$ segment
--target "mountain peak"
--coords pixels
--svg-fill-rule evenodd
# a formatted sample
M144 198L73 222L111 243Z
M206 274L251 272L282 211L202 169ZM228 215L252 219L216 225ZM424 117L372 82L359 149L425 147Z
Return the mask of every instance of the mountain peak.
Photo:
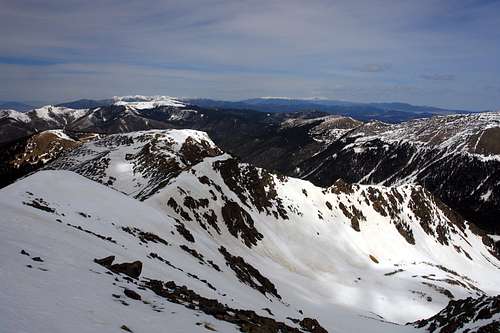
M131 108L138 109L149 109L162 106L179 107L184 107L187 105L178 99L173 97L167 96L159 96L161 95L154 96L132 95L127 96L117 96L113 97L114 105L123 105Z

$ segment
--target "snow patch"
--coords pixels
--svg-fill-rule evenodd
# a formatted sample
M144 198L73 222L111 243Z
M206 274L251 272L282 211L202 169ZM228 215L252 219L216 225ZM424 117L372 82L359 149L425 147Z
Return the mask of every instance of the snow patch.
M0 110L0 119L8 118L16 120L22 122L26 123L30 122L30 117L25 113L13 110Z
M120 105L129 107L135 109L139 110L146 109L150 109L162 106L179 107L184 107L187 105L182 102L174 97L166 96L152 96L134 95L132 96L117 96L113 97L114 101L114 105Z

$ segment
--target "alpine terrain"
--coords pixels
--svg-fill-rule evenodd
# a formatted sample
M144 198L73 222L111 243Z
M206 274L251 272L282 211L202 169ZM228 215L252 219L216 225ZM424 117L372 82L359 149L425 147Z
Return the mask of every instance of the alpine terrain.
M0 277L0 322L4 332L377 332L500 332L500 249L498 241L499 185L499 113L446 115L391 124L314 111L268 113L248 110L212 107L170 97L119 96L88 107L47 106L27 112L2 111L0 119L2 187L0 191Z
M443 1L255 0L126 1L64 0L0 1L0 280L0 333L500 333L500 0Z

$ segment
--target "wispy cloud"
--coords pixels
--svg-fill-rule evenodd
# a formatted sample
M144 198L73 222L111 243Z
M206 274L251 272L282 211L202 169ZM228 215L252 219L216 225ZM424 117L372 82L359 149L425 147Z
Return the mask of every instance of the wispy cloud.
M158 93L231 98L235 99L261 95L307 96L322 88L343 86L344 90L332 89L328 98L374 100L381 98L378 86L417 86L420 93L397 91L387 98L417 103L457 107L488 108L500 103L499 94L478 95L475 87L500 84L499 71L500 45L494 41L500 40L499 2L486 2L442 0L405 1L391 0L370 1L324 0L262 0L242 1L220 0L152 0L147 2L114 0L92 1L66 0L20 1L2 1L0 15L0 59L2 79L9 75L11 84L0 86L0 99L44 99L64 93L67 98L84 94L114 95L123 90L133 93ZM423 86L439 79L451 81L449 87L455 94L436 94ZM452 78L433 73L461 73ZM414 73L427 73L424 80L418 80ZM55 80L56 76L64 76L64 80ZM82 65L88 73L81 73ZM38 85L45 80L45 86Z
M455 75L451 74L424 74L420 77L426 80L439 81L453 81L456 79Z
M384 72L388 70L392 67L390 64L375 64L371 63L373 64L367 64L357 67L355 67L355 70L362 72L376 73L380 72Z

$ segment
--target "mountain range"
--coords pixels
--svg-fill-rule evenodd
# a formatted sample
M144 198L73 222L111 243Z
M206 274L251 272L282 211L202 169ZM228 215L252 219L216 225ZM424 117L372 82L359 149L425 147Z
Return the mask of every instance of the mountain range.
M202 98L183 98L177 99L184 102L202 107L209 108L237 109L242 110L253 110L263 112L304 112L315 111L333 114L353 117L357 119L365 121L372 120L378 120L393 123L424 117L430 117L434 115L457 114L472 113L475 111L459 110L433 107L431 106L418 106L405 103L396 102L384 103L365 103L344 101L319 98L310 98L304 99L280 97L263 97L234 101L230 101ZM115 101L115 97L101 100L89 99L83 99L55 104L55 106L76 109L84 109L100 107L112 105ZM0 101L0 110L5 109L9 109L24 112L34 109L35 107L19 102L10 102Z
M7 331L146 332L210 332L496 332L500 330L500 304L498 281L500 274L499 212L500 112L442 115L396 123L366 121L316 110L269 112L214 106L163 96L123 96L101 105L46 106L24 113L4 110L0 115L0 158L1 258L0 322Z
M349 116L364 121L373 120L377 120L394 123L417 118L428 117L435 115L456 114L470 113L473 111L444 109L435 107L425 106L417 106L405 103L364 103L343 101L315 98L317 99L298 99L279 97L266 97L260 98L248 99L234 102L206 99L186 99L187 102L204 107L241 109L254 110L265 112L293 112L316 111L345 116Z
M497 220L500 212L499 161L499 112L494 112L437 116L393 124L376 121L363 122L352 118L314 111L266 113L256 111L235 109L218 109L202 107L169 97L126 96L118 99L111 105L86 109L72 109L61 106L47 106L25 113L10 111L0 112L0 142L6 153L12 150L10 145L20 147L17 141L44 130L63 129L71 135L90 134L109 134L151 129L186 128L205 131L223 150L233 154L246 162L286 175L307 179L320 186L328 186L338 179L369 184L395 185L409 183L422 185L461 214L489 232L500 232ZM3 167L4 179L12 179L8 175L16 168ZM5 157L2 161L9 161L11 157Z
M35 107L33 106L25 103L13 101L0 101L0 110L14 110L22 112L24 112L32 110Z

